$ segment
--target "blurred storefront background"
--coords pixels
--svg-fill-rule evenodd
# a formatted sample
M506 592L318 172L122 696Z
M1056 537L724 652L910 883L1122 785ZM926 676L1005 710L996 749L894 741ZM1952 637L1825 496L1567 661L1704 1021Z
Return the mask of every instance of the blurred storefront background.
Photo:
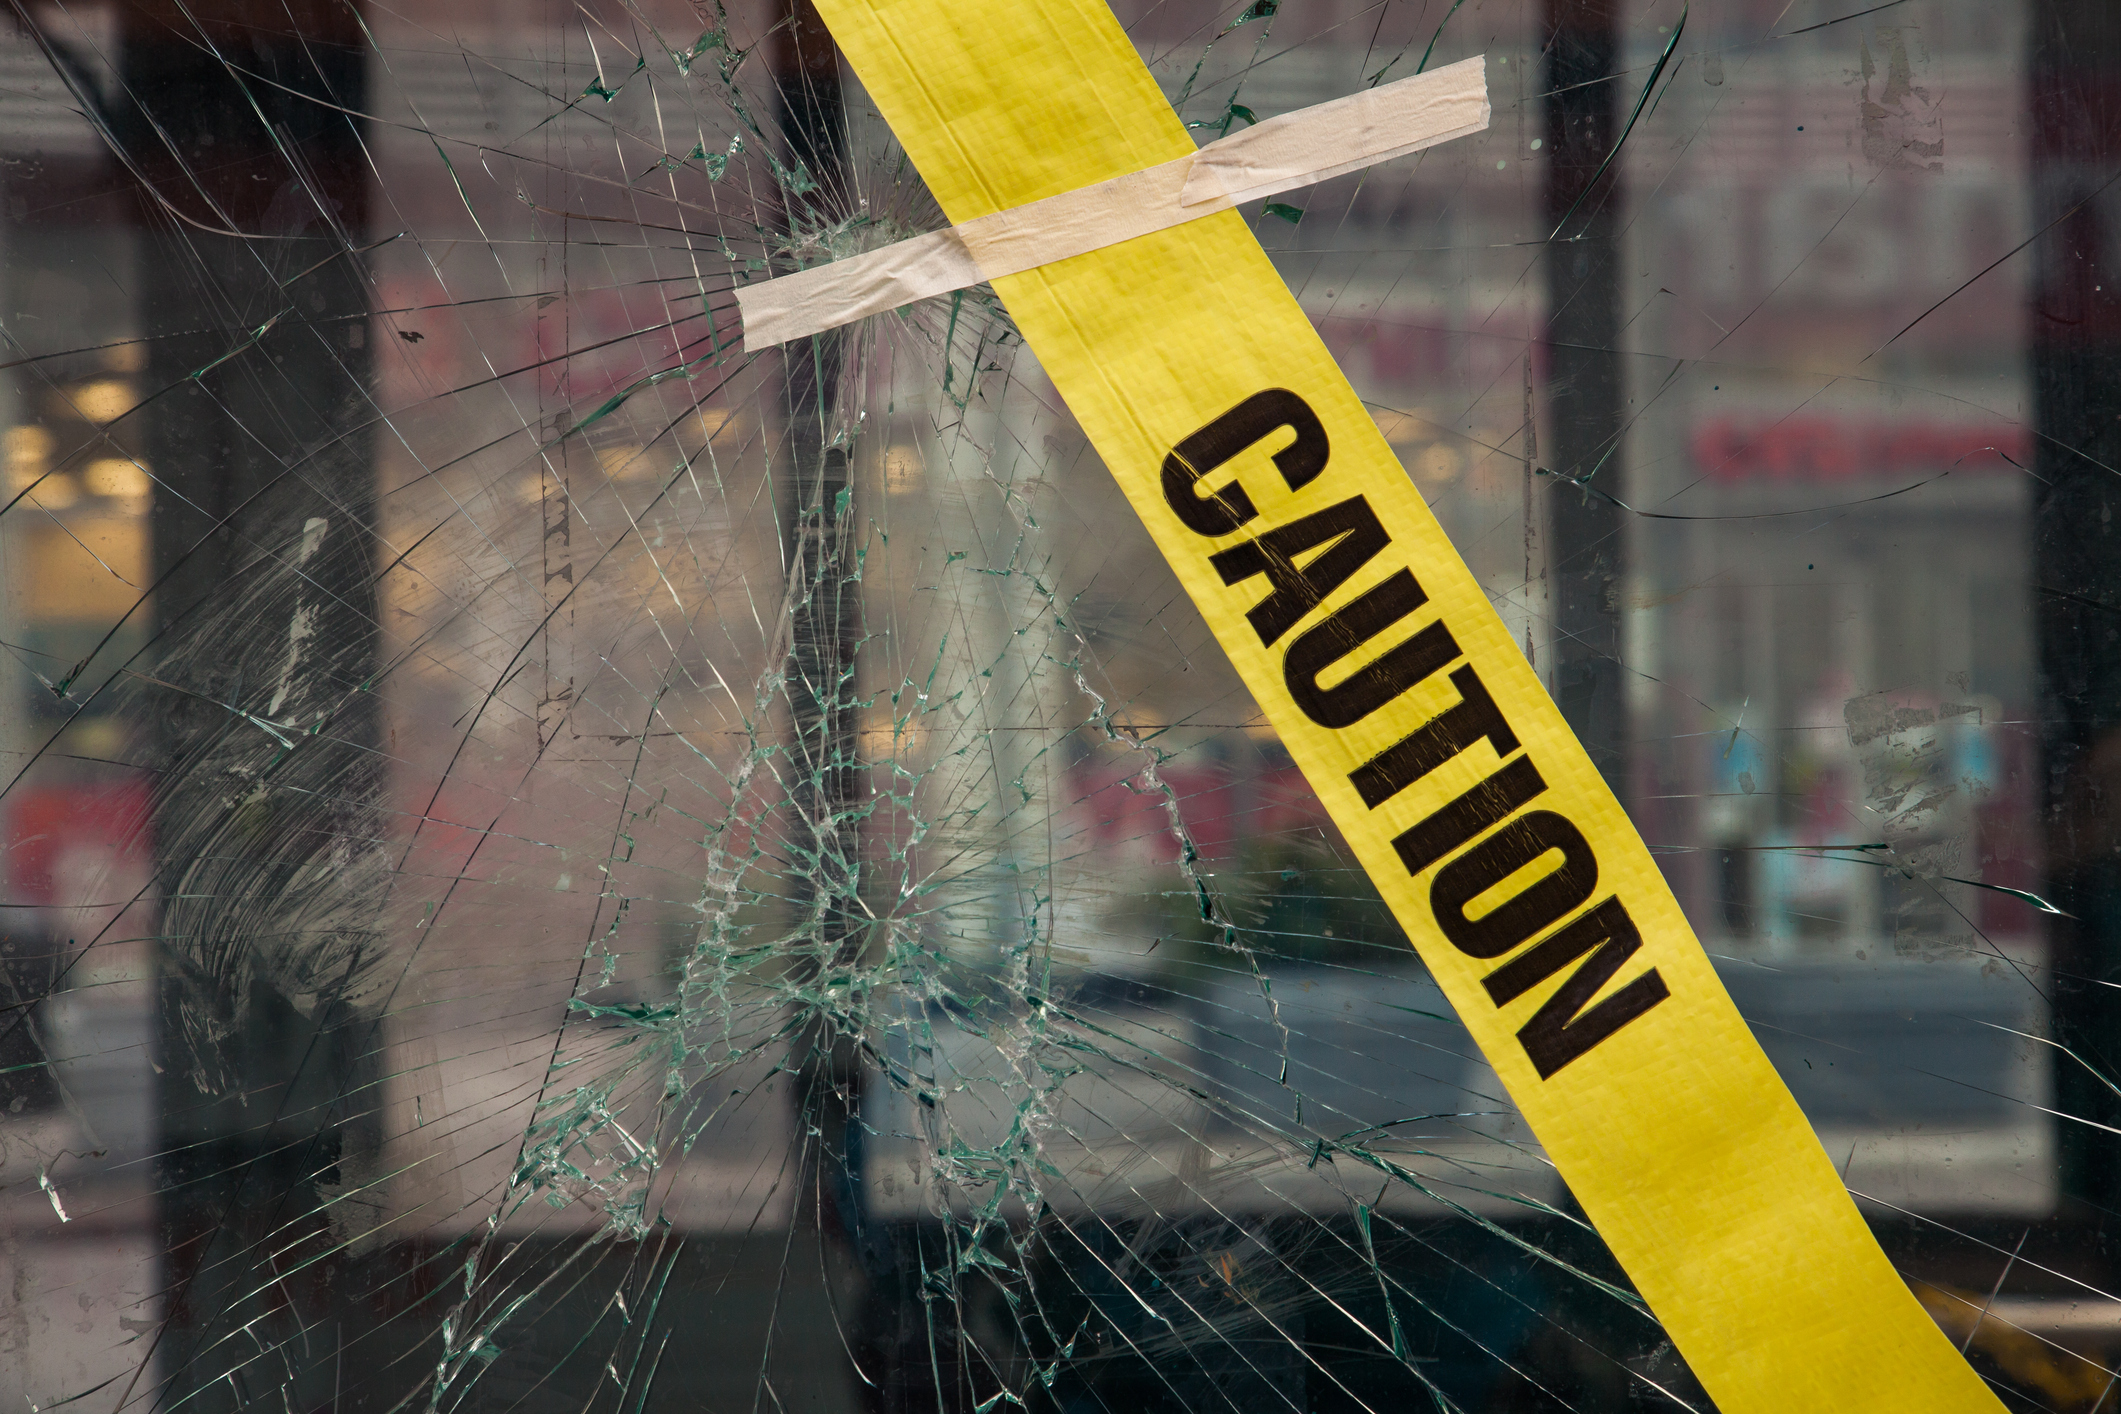
M19 5L0 38L0 422L8 499L0 513L0 1006L0 1398L84 1408L1480 1409L1708 1408L1661 1330L1599 1285L1620 1277L989 292L967 292L775 354L741 350L734 285L944 224L808 10L687 4L189 5ZM1631 813L1747 1018L1910 1284L2016 1409L2111 1410L2121 1333L2114 1237L2121 1170L2114 720L2121 707L2117 253L2121 22L2095 4L1267 0L1119 6L1140 53L1201 137L1480 53L1496 111L1489 132L1244 212Z

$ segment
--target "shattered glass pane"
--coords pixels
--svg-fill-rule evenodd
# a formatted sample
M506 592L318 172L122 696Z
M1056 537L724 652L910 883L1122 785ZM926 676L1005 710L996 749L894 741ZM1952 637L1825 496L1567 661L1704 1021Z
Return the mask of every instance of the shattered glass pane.
M734 290L947 224L807 4L21 3L0 38L3 834L0 1401L41 1410L1708 1410L1708 1399L1592 1230L986 286L763 353L743 349ZM1119 7L1143 57L1201 141L1384 81L1486 54L1495 121L1480 135L1242 209L1658 856L1730 990L1913 1291L2013 1409L2113 1409L2121 1117L2115 492L2120 443L2121 18L2087 1L1165 0Z

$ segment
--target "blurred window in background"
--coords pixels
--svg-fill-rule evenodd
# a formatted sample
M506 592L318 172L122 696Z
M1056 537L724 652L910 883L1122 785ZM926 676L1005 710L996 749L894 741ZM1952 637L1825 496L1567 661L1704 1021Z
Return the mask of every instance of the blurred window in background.
M46 1409L1476 1410L1708 1408L1682 1359L1639 1303L985 285L763 354L742 349L735 290L947 224L808 2L111 3L20 4L0 30L0 825L0 1396ZM1825 0L1127 0L1118 17L1198 138L1484 54L1495 118L1486 133L1241 210L1665 868L1720 974L1911 1288L2013 1409L2115 1409L2121 1185L2121 555L2112 509L2121 492L2121 16L2085 0L1847 5Z

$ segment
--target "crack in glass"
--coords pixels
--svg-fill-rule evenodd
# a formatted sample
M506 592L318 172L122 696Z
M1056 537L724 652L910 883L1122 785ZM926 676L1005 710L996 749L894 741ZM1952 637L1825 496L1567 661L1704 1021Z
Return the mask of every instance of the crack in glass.
M760 353L743 348L735 291L947 225L808 4L125 4L19 4L0 48L4 757L0 1391L33 1409L1616 1410L1712 1407L1559 1179L985 285ZM1732 993L1917 1295L2013 1409L2111 1410L2121 1335L2110 1239L2120 1118L2111 989L2112 440L2113 19L2072 0L1989 6L1562 0L1162 0L1119 13L1199 140L1477 53L1491 55L1489 132L1243 210L1659 858Z

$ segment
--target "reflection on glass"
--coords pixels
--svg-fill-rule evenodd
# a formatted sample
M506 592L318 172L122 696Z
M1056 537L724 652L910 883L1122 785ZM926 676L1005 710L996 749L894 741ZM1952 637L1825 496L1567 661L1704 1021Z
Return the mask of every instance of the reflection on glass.
M942 226L942 217L808 9L640 4L601 7L31 6L0 40L5 662L0 1187L8 1206L0 1392L42 1408L1529 1410L1706 1407L1214 644L990 291L980 287L766 355L742 351L734 289ZM2113 831L2116 416L2107 93L2121 35L2097 5L1471 4L1291 3L1123 7L1141 54L1201 138L1473 53L1490 55L1491 130L1244 213L1659 856L1728 986L1918 1296L2016 1408L2109 1410L2121 1329L2106 1235L2116 1197Z

